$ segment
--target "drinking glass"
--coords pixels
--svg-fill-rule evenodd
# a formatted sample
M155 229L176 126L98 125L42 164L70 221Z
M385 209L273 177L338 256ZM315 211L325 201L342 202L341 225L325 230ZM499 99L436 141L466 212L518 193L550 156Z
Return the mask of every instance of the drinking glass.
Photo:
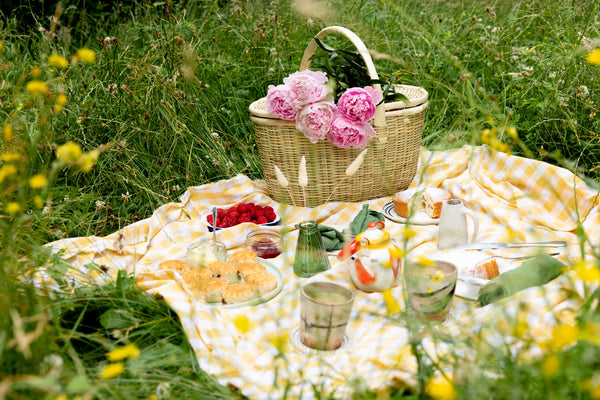
M354 299L354 292L340 285L329 282L313 282L302 287L300 291L300 340L306 346L318 350L328 351L338 349L343 342Z
M429 320L440 321L445 320L452 301L456 286L458 272L457 267L453 264L445 261L431 260L409 261L404 268L404 275L406 283L408 306L417 316L423 317Z
M330 263L316 221L304 221L299 224L299 231L293 269L295 274L300 277L309 277L326 270L330 269Z

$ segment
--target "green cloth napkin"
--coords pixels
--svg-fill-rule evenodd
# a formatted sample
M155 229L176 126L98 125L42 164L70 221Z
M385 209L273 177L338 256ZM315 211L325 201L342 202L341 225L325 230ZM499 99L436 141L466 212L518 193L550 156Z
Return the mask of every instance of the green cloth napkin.
M369 209L369 204L364 204L362 209L356 216L350 224L350 232L352 235L356 235L366 230L368 223L380 221L385 222L385 218L383 214L379 212Z
M477 301L483 306L506 297L508 297L524 289L535 286L540 286L552 280L561 274L565 265L561 262L550 256L546 255L540 255L523 263L519 267L499 275L491 280L484 286L480 289Z
M335 228L324 225L319 224L318 226L324 246L327 251L333 251L340 250L344 247L345 239L343 233L336 230Z

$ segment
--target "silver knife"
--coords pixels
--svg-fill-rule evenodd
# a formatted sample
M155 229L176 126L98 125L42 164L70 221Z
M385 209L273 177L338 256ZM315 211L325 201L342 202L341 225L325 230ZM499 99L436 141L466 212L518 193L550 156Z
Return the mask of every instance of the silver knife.
M505 243L501 242L483 243L475 243L459 246L452 249L456 250L480 250L487 249L510 248L537 247L566 247L568 242L562 241L548 241L546 242L540 242L518 243Z

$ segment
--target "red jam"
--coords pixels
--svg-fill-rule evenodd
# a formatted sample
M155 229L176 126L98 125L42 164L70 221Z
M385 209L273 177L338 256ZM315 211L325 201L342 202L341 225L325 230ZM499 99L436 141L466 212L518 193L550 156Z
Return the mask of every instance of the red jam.
M258 257L265 259L274 258L281 254L281 252L277 246L274 242L267 238L261 238L253 242L251 246L252 250L256 253Z

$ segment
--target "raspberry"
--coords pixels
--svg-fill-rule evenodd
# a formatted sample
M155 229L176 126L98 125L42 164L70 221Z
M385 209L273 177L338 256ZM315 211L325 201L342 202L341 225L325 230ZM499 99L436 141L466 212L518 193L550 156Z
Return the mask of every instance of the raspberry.
M276 219L276 215L275 212L271 211L272 212L267 211L266 213L265 211L265 216L270 223Z
M213 219L212 215L208 215L207 218L208 223L212 225L213 225Z
M258 224L264 224L268 222L267 218L264 216L259 216L256 221L257 221Z
M247 204L245 203L240 203L238 206L238 212L241 214L246 213L248 210Z

